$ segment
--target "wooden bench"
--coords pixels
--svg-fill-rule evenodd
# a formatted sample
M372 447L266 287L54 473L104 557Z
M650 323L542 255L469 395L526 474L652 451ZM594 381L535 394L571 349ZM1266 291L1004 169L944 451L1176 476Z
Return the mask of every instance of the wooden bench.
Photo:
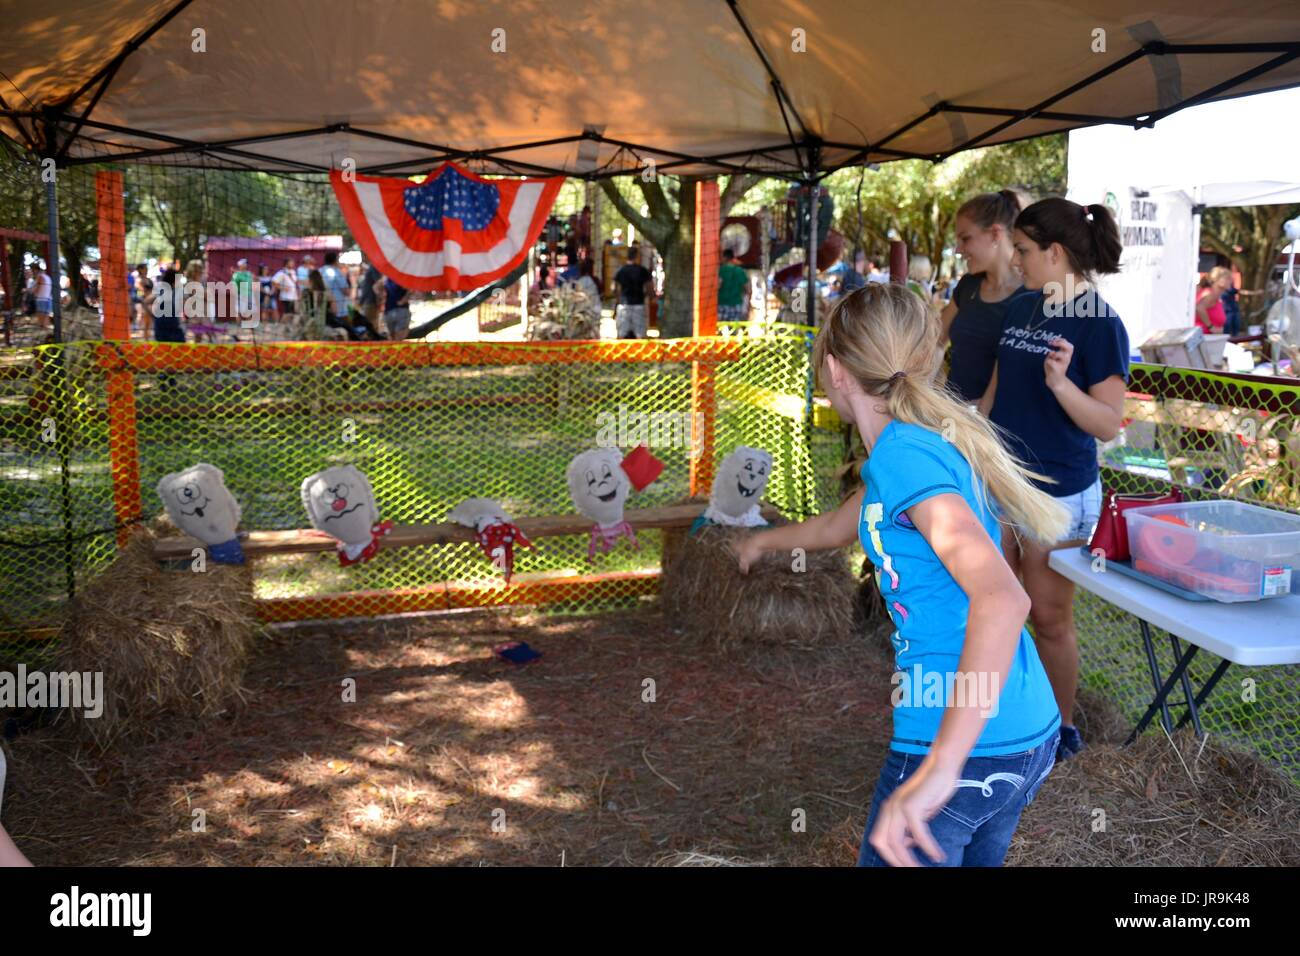
M241 532L239 539L242 550L247 558L275 555L335 551L336 539L314 529ZM427 545L475 542L471 529L456 523L397 525L381 541L381 549ZM704 512L704 503L689 503L654 508L627 510L625 520L637 531L649 529L685 530ZM548 537L588 534L592 526L590 519L578 514L517 518L517 525L530 540ZM158 561L187 560L191 558L194 549L203 547L202 543L188 535L159 538L154 544L154 556ZM780 516L775 506L763 505L762 514L769 522Z

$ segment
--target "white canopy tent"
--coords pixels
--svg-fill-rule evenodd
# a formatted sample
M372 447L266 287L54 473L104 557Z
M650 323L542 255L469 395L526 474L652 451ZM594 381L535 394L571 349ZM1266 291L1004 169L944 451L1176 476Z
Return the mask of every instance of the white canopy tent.
M7 35L0 49L0 131L72 163L116 157L288 170L337 168L349 158L360 172L424 172L446 158L464 162L477 172L603 176L635 171L650 159L667 172L759 171L796 178L862 162L942 157L963 149L1100 123L1153 122L1191 103L1300 84L1300 5L1291 0L1241 0L1229 11L1206 0L987 0L976 7L942 0L885 5L869 0L805 3L788 0L659 0L647 4L604 0L384 0L113 0L0 0Z
M1102 279L1102 292L1124 319L1135 345L1157 330L1192 325L1199 252L1201 207L1300 203L1300 88L1248 96L1192 107L1166 119L1151 129L1129 129L1113 126L1074 130L1069 135L1069 198L1081 203L1108 203L1117 214L1126 245L1120 275Z
M986 0L977 6L937 0L882 5L872 0L659 0L649 3L586 0L113 0L0 0L0 16L8 31L0 51L0 133L61 164L143 161L275 171L347 170L388 175L422 174L451 159L477 173L601 178L634 173L760 173L813 183L838 168L901 158L941 159L962 150L1098 124L1148 125L1190 105L1250 92L1300 86L1300 5L1293 0L1239 0L1229 12L1207 0ZM46 183L52 236L57 234L56 185Z

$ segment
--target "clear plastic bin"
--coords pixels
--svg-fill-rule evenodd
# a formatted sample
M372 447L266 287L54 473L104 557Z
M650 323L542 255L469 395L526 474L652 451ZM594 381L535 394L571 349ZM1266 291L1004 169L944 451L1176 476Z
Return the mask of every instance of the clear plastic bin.
M1133 568L1221 602L1243 602L1291 594L1300 564L1300 516L1234 501L1216 500L1138 507L1125 512Z

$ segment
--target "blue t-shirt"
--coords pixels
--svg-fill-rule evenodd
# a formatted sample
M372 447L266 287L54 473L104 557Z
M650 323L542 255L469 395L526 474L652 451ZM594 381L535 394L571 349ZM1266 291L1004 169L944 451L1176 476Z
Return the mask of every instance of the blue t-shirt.
M348 303L350 288L347 276L337 266L326 265L320 270L323 282L332 299L334 314L339 317L345 317L349 314Z
M977 402L983 395L990 381L997 356L998 344L1009 303L1026 291L1022 287L1005 299L995 302L987 302L980 298L979 290L983 277L982 273L963 276L953 292L952 299L958 310L950 326L949 337L952 344L949 359L948 384L967 403Z
M1019 296L1009 305L998 350L998 384L989 418L1009 433L1008 448L1037 472L1056 480L1052 483L1038 483L1041 489L1058 498L1085 491L1097 480L1099 473L1096 439L1072 420L1045 383L1044 361L1051 350L1047 343L1058 336L1069 340L1075 348L1066 375L1083 391L1116 374L1128 382L1129 342L1125 327L1113 310L1091 287L1069 303L1056 306L1050 316L1042 293Z
M914 528L905 510L934 495L961 494L1001 553L1001 528L993 502L983 505L977 492L978 480L963 455L939 434L918 426L892 421L884 429L861 472L866 487L858 530L864 551L876 567L876 580L896 629L891 639L896 655L894 725L891 749L906 753L927 754L949 703L979 703L990 713L972 757L1024 752L1046 741L1061 724L1053 692L1030 635L1023 627L1004 687L996 688L987 676L971 675L972 681L957 676L969 615L969 600L921 533Z

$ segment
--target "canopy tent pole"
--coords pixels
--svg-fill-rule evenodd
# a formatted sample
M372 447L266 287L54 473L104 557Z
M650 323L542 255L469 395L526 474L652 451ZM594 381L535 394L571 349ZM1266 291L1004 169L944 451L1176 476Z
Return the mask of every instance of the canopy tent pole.
M810 193L809 208L809 229L806 253L807 313L806 324L815 327L819 326L817 307L817 288L816 284L818 239L819 189L819 180L816 172L820 163L821 149L819 143L813 142L808 146L809 164L809 172L806 180Z
M69 599L75 596L76 581L73 554L73 515L71 502L69 408L72 399L67 358L63 347L59 253L57 181L57 123L52 115L47 120L45 128L44 158L54 165L48 170L42 162L42 176L45 180L48 227L47 273L51 281L52 315L54 350L52 362L56 380L54 409L55 445L60 467L60 501L64 535L63 546L66 589Z
M47 270L51 283L53 338L55 344L63 343L61 303L61 275L59 261L58 212L57 185L57 167L50 170L42 169L42 177L46 180L45 185L48 241L47 252ZM52 146L47 153L46 159L54 162ZM52 135L53 126L46 127Z

